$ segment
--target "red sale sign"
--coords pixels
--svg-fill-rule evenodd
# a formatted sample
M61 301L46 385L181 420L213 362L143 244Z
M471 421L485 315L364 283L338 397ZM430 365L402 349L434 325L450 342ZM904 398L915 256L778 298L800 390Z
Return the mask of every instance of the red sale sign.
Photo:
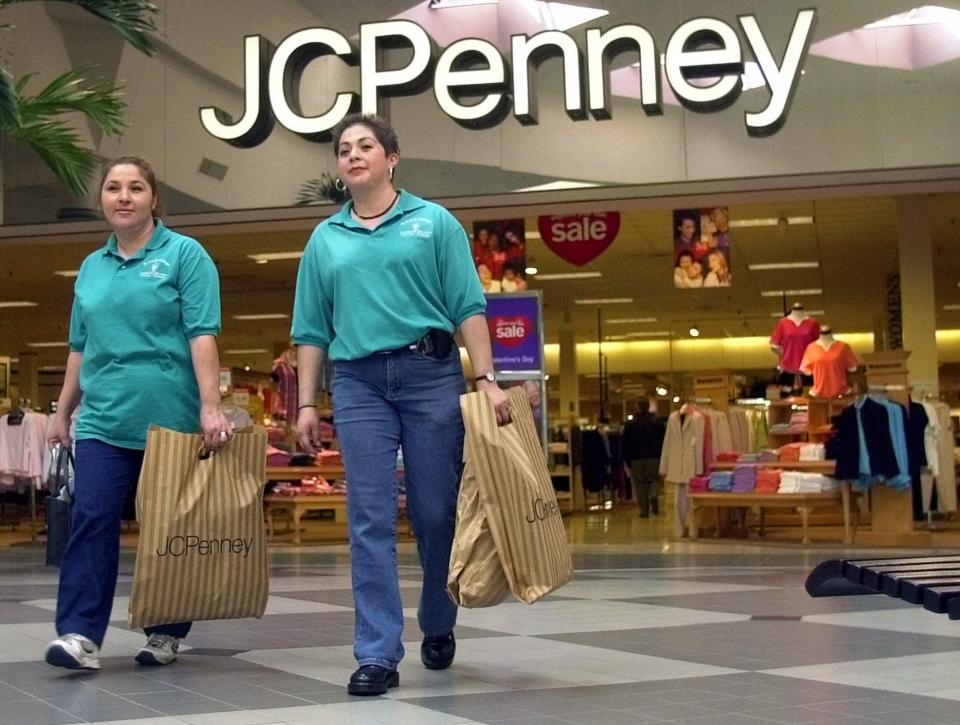
M608 212L563 216L542 216L538 218L538 227L542 239L548 248L567 262L579 266L583 266L599 256L612 244L619 230L620 216L618 212Z
M489 321L490 333L494 343L508 347L515 347L523 343L535 328L533 322L527 317L522 315L513 317L497 316Z

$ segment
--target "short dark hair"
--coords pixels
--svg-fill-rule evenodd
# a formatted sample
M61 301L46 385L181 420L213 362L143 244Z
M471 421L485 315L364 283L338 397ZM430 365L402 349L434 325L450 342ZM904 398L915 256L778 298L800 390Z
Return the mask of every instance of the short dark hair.
M689 257L691 260L691 262L694 261L694 255L689 251L681 251L676 257L675 266L679 266L680 260L684 257Z
M154 170L150 164L143 158L131 155L118 157L107 163L104 167L98 187L98 193L97 206L100 207L100 196L109 173L114 167L122 165L132 165L138 168L150 187L155 201L153 216L158 218L162 217L163 209L159 189Z
M688 220L692 221L696 225L698 221L697 216L691 212L682 212L677 215L677 226L681 226L684 221Z
M648 413L650 409L650 402L648 398L644 397L645 398L641 398L637 401L636 408L639 413Z
M397 134L390 122L379 116L372 114L351 113L346 116L336 125L332 131L334 155L338 154L340 140L344 132L349 128L355 125L363 125L370 129L387 154L400 154L400 149Z

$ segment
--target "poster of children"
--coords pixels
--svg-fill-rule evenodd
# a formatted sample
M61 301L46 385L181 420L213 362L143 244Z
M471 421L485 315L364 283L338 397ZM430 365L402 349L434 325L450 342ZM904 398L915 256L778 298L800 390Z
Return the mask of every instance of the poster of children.
M500 221L474 222L472 252L476 268L485 292L490 293L525 291L528 287L525 277L526 261L524 218Z
M673 210L674 259L674 284L677 289L730 287L732 282L730 267L731 242L728 207L715 207L706 209Z

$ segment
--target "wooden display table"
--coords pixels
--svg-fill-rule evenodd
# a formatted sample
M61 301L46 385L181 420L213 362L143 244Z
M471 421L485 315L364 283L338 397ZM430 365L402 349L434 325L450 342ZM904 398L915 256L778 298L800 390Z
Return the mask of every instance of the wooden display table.
M844 531L843 544L849 544L853 542L851 523L850 490L848 483L842 482L840 491L825 493L793 493L723 492L689 493L688 528L692 540L698 539L698 520L697 515L700 508L711 507L716 508L717 518L717 535L719 535L719 509L725 507L760 509L760 534L764 535L764 511L768 508L788 508L796 510L801 516L803 538L802 543L806 544L810 543L808 530L810 513L814 508L839 504L843 509Z
M786 461L782 462L772 461L748 462L715 462L710 465L714 470L732 470L739 467L748 467L765 468L813 473L820 473L826 475L832 475L836 467L836 461L832 460L822 461Z
M293 521L293 543L298 546L301 542L300 531L300 521L305 512L319 510L335 510L335 521L339 523L346 523L345 518L347 503L347 496L342 494L318 494L316 495L269 495L264 498L267 508L268 537L273 538L274 534L274 517L277 512L282 511L287 512Z
M344 476L344 466L340 464L325 466L298 466L266 467L266 481L296 481L314 476L320 476L326 479L336 479Z

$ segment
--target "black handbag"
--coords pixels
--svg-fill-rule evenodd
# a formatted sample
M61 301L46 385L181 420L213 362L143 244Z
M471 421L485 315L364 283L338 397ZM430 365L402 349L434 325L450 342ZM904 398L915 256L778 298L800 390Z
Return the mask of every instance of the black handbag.
M75 465L72 453L66 446L59 446L56 456L56 463L51 483L52 494L46 499L46 526L47 532L46 565L59 567L71 534L72 495L69 488L70 470Z

